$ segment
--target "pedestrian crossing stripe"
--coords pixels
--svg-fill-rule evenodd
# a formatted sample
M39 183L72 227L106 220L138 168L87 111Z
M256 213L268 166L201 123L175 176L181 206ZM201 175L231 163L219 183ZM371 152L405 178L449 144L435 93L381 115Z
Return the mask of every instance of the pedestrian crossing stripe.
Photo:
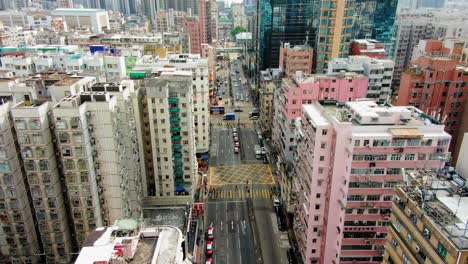
M242 199L246 198L263 199L270 199L271 197L271 190L267 189L255 189L248 192L244 189L240 189L242 190L220 190L216 197L211 197L211 199L237 199L241 198Z

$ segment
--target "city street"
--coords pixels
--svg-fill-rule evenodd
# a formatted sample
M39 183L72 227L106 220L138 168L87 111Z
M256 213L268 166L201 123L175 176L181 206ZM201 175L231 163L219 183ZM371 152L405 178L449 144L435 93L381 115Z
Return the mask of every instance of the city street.
M222 101L235 100L234 107L230 103L226 105L226 112L231 112L230 109L242 109L242 112L236 112L236 120L230 121L222 120L222 115L212 115L211 142L208 178L209 193L206 200L206 212L205 225L214 227L214 252L212 256L214 263L230 263L234 264L253 263L260 263L277 264L287 263L286 252L288 238L283 232L279 232L272 200L272 188L275 184L270 164L264 164L263 158L257 159L254 146L259 144L258 134L254 127L254 121L250 120L248 114L253 108L251 101L247 102L251 91L241 84L246 82L244 75L240 73L242 66L237 63L237 54L230 54L231 62L231 72L220 71L218 76L224 78L233 73L232 84L234 98L229 98L226 90ZM235 126L240 150L237 154L234 150L235 143L233 131ZM224 88L220 88L220 95Z

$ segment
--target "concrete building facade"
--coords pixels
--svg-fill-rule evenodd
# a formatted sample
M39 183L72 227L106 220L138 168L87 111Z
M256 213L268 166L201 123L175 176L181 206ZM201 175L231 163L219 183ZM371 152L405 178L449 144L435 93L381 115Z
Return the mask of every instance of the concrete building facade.
M468 262L467 238L463 235L466 231L466 218L463 213L468 201L466 191L461 188L463 192L454 192L456 185L454 180L465 182L466 178L454 171L445 168L439 171L421 170L411 170L406 172L407 184L396 188L396 194L392 204L392 212L388 226L389 232L387 236L383 264L400 263L436 263L459 264Z
M312 74L312 68L313 50L310 46L304 45L300 45L292 46L288 43L283 43L280 49L279 68L283 73L285 75L290 77L295 76L296 72L300 71L304 74Z
M374 102L365 100L341 104L334 101L323 100L303 107L299 140L297 150L296 177L293 184L293 189L297 199L295 207L294 228L300 251L304 261L312 263L340 263L347 264L356 263L377 264L382 262L386 235L388 231L393 195L393 188L402 182L404 171L409 168L429 168L437 171L449 157L448 148L451 137L444 130L444 126L414 107L379 106Z
M341 58L330 60L328 67L328 73L337 73L342 71L359 73L364 75L369 79L368 84L367 97L372 98L380 102L386 102L390 99L392 79L394 68L394 63L392 60L371 58L367 56L351 56L348 58Z
M451 150L453 150L457 141L458 133L461 126L462 117L465 110L466 97L468 89L465 85L468 80L467 68L458 64L458 59L453 55L460 54L463 47L452 49L445 47L442 41L434 40L423 41L418 44L420 57L411 62L412 66L402 74L397 105L413 105L424 111L429 115L443 122L446 126L446 131L452 135Z

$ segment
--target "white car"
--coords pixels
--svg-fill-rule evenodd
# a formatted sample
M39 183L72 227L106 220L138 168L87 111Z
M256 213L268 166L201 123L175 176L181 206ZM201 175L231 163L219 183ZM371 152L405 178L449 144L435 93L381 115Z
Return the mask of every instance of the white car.
M266 154L266 150L263 146L261 149L261 154L264 155Z

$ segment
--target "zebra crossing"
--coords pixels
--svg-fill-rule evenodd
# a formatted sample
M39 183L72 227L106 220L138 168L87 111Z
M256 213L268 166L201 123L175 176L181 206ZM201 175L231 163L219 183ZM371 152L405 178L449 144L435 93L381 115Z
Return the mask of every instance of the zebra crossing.
M270 189L258 189L250 190L250 193L249 191L244 189L236 190L219 189L214 192L210 193L209 198L214 200L221 199L243 199L247 198L258 199L270 199L272 195L272 193Z

